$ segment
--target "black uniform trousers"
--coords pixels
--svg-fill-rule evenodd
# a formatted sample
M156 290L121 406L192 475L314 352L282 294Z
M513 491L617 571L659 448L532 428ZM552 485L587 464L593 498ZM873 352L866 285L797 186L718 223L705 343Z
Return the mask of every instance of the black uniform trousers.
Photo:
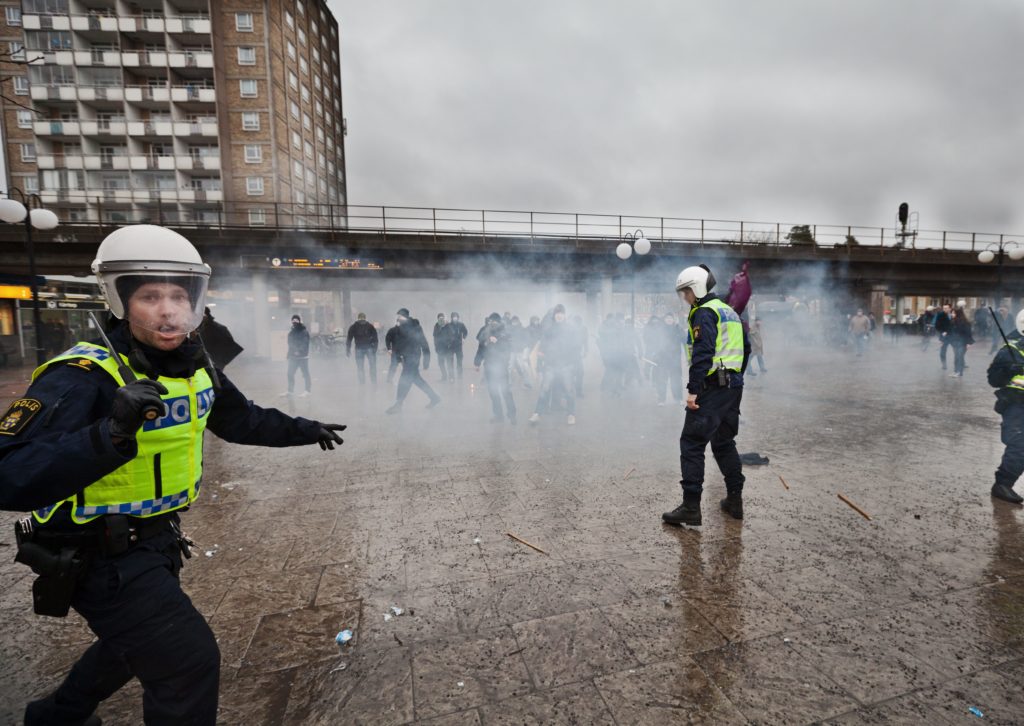
M440 398L436 393L422 377L418 363L402 362L402 369L397 386L396 399L396 403L401 404L405 399L411 387L415 385L419 388L433 401Z
M745 480L735 442L738 429L742 388L711 387L697 396L698 410L687 409L680 441L681 481L685 499L699 499L703 489L706 446L710 443L714 459L722 472L728 493L738 493L742 491Z
M1000 464L995 474L995 483L1012 488L1024 471L1024 403L1013 403L1002 414L1001 441L1006 447Z
M146 540L119 557L96 557L76 590L72 604L98 638L73 667L64 682L50 698L28 704L25 725L81 724L105 700L136 676L142 685L145 724L214 725L217 718L220 654L213 632L181 588L178 576L182 560L175 533L168 531Z

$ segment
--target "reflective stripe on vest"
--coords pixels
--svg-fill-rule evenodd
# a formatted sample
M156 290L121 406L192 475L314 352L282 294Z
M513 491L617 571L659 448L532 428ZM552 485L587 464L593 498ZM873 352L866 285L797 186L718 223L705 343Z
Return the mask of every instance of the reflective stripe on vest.
M707 375L712 375L719 365L727 370L738 372L742 369L744 353L743 334L742 324L738 315L729 305L716 298L712 298L701 305L692 307L688 316L689 338L688 347L688 356L691 361L693 342L695 338L692 323L693 317L698 309L704 308L713 310L718 318L717 333L713 363Z
M1013 377L1010 382L1005 386L1008 388L1013 388L1021 390L1024 390L1024 374L1020 374ZM1008 345L1020 355L1022 360L1024 360L1024 351L1012 343Z
M73 521L82 524L105 514L125 514L140 517L154 516L189 506L198 496L202 471L203 434L214 399L212 383L205 370L199 370L190 378L157 378L169 391L162 398L166 407L166 415L145 423L136 436L138 452L135 458L88 486L77 495L34 512L33 517L40 522L46 522L63 503L69 504ZM69 350L44 364L33 373L33 381L54 363L65 360L86 359L96 363L122 386L117 363L106 348L87 343L79 342ZM139 378L144 375L133 370Z

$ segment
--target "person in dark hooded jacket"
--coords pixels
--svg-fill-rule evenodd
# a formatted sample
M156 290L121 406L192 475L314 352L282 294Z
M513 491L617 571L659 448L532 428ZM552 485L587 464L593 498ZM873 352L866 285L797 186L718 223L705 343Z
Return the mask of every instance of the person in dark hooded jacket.
M422 359L424 371L429 369L430 351L428 343L419 321L411 317L407 308L400 308L397 313L397 331L394 338L392 352L403 366L397 388L395 404L388 409L386 413L393 414L401 412L403 403L411 387L416 384L431 400L426 408L432 408L440 403L441 399L420 375L420 364Z
M295 374L297 370L302 372L305 383L305 391L300 395L309 396L311 388L311 382L308 363L309 363L310 335L307 328L303 324L300 315L296 314L291 317L292 326L287 338L288 348L287 356L288 362L288 391L283 396L293 396Z
M478 347L473 366L479 371L481 363L484 367L484 374L492 404L492 423L499 423L503 421L506 414L510 423L516 424L517 411L510 385L509 363L512 352L510 331L505 326L500 315L496 312L488 316L486 325L477 333ZM505 406L504 413L502 407L503 401Z
M468 336L468 329L462 321L458 312L451 312L450 321L447 327L449 350L449 357L448 364L450 380L454 380L453 369L460 381L463 376L463 344Z
M360 385L365 384L364 360L369 366L371 383L377 384L377 365L376 356L379 343L377 331L371 323L367 321L365 313L359 313L357 321L351 325L347 332L346 345L346 355L350 358L353 341L355 343L358 378Z

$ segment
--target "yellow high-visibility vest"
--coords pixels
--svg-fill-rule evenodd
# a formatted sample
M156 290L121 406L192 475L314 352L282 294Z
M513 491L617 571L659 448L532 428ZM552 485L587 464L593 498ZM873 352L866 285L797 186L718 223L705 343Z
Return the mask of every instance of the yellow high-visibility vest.
M742 324L738 315L730 306L717 298L712 298L704 303L692 307L688 316L689 338L687 346L688 358L692 361L692 349L695 338L692 321L697 309L704 308L713 310L718 318L717 333L713 363L707 375L712 375L719 366L730 371L738 372L742 370L744 354L743 331Z
M164 415L151 421L146 421L136 435L138 452L135 458L85 488L79 494L32 513L37 522L46 522L65 501L71 508L72 520L81 525L106 514L124 514L139 517L151 517L186 507L198 497L202 473L203 435L214 400L212 381L205 370L200 369L190 378L157 378L169 391L162 398L166 407ZM61 361L83 359L95 362L121 385L125 384L118 372L118 364L106 348L80 341L75 346L36 369L32 377L33 381L50 366ZM138 377L145 375L133 369ZM127 366L131 365L121 356Z

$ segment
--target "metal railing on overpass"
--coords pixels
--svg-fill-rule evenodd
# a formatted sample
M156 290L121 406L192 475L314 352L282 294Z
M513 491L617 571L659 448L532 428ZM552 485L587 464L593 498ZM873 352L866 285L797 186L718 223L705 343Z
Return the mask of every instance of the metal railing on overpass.
M621 240L625 234L641 230L647 239L669 243L721 244L751 246L841 248L901 248L909 250L980 251L1016 239L1024 240L1024 235L933 230L917 230L901 236L898 229L874 226L813 224L611 214L360 205L234 202L178 210L176 205L157 205L139 209L113 209L102 200L95 200L103 221L62 222L65 228L88 226L106 228L136 223L153 223L176 227L231 230L245 229L378 234L385 236L413 235L446 238L471 237L486 244L488 239Z

